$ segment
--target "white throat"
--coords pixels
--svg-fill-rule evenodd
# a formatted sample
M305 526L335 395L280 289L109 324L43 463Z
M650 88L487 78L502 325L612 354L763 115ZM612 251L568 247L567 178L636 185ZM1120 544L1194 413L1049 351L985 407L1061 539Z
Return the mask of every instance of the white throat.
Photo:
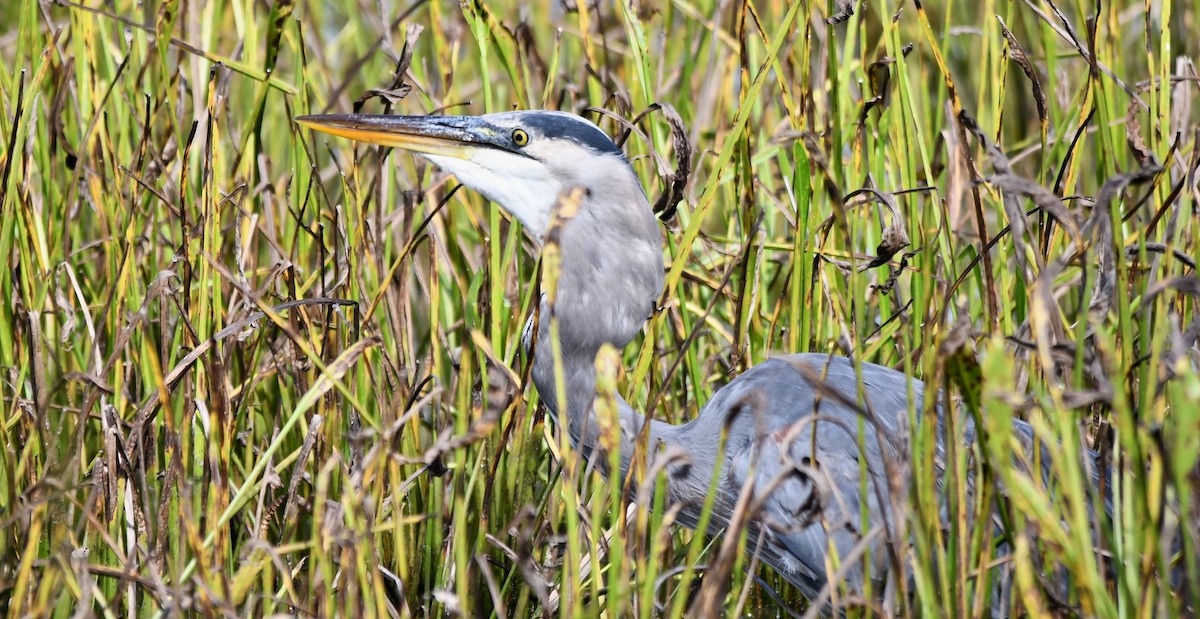
M423 155L430 161L439 167L454 174L461 183L477 191L509 212L523 225L530 234L540 240L546 229L553 206L562 190L561 184L554 178L546 176L544 166L537 160L496 149L478 149L469 160L441 155ZM506 173L503 177L492 170L504 169Z

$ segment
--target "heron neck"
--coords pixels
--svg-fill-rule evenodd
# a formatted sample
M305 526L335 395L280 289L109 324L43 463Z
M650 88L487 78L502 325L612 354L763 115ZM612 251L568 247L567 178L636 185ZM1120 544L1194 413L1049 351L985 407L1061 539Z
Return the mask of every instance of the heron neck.
M560 425L565 421L565 427L572 445L584 458L589 459L601 447L601 424L596 415L596 388L595 351L590 355L581 351L561 352L561 384L564 389L563 397L559 397L558 387L560 383L555 371L554 355L550 346L550 338L539 337L539 349L534 353L532 376L540 397ZM653 445L666 436L672 426L646 417L631 407L620 395L616 395L618 442L621 478L625 476L633 459L635 443L644 429L649 431L649 444ZM600 455L597 464L605 474L609 473L608 459ZM548 320L538 328L549 330ZM649 428L642 428L647 423L651 424Z
M565 420L570 440L585 458L600 444L600 426L595 414L596 386L595 357L606 342L621 350L631 342L652 313L663 284L662 248L659 227L638 185L635 192L626 192L640 203L639 208L616 209L610 204L599 205L586 198L577 217L564 225L559 242L562 259L555 304L552 308L544 299L540 309L532 376L541 399L560 422ZM634 453L631 438L636 437L647 420L618 396L622 474ZM663 423L650 421L652 438L670 428ZM561 374L556 373L553 336L557 335ZM559 384L565 391L559 396Z

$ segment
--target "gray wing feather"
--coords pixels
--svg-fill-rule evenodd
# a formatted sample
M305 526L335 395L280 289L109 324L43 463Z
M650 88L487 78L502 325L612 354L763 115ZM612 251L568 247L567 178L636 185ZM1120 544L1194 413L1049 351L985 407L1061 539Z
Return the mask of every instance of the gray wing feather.
M813 354L799 354L776 358L755 366L721 389L695 421L679 429L683 439L697 444L694 453L717 453L723 426L729 427L717 513L730 514L739 494L750 485L760 501L758 516L750 525L751 547L757 545L762 535L763 560L778 569L810 599L818 595L828 579L826 564L832 548L845 557L861 539L863 518L863 459L868 472L866 500L867 524L881 526L889 500L884 451L895 461L907 436L908 380L902 373L863 363L864 390L872 395L870 405L886 439L880 442L876 426L837 397L825 397L797 372L797 364L805 364L828 386L853 403L858 379L852 363L844 358ZM858 589L865 575L861 571L847 576L847 584ZM923 384L914 380L912 386L917 399L923 394Z
M750 488L759 508L748 527L751 548L760 548L763 561L773 566L811 600L819 596L829 580L830 551L845 559L872 529L895 530L892 518L893 492L902 500L908 495L910 476L908 453L910 392L919 415L925 384L888 368L863 362L859 375L850 359L810 353L776 358L755 366L721 389L693 422L678 428L677 439L690 446L693 454L718 454L723 433L727 440L711 533L726 527L739 495ZM867 578L882 583L887 567L886 536L874 536L869 546L871 561L851 567L840 582L849 592L860 593ZM679 476L695 497L697 488L707 488L714 462L700 462ZM1030 424L1014 420L1014 429L1029 454L1035 441ZM936 418L938 462L944 460L943 421L940 406ZM683 509L681 521L695 527L699 508ZM974 424L967 418L962 429L967 445L974 440ZM866 406L856 405L860 375ZM1051 463L1044 457L1042 473L1049 481ZM1092 465L1093 479L1103 475Z

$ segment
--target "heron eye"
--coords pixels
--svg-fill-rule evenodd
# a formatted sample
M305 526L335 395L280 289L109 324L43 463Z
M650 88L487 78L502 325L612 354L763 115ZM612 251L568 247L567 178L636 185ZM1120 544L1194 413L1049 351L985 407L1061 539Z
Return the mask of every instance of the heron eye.
M514 144L519 147L525 147L529 142L530 138L527 132L521 129L515 129L512 133L511 138Z

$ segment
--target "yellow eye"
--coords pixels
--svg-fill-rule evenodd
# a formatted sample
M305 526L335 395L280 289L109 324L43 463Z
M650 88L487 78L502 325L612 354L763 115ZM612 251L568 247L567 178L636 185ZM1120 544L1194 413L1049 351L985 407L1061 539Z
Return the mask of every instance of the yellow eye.
M530 138L526 131L519 129L515 129L512 133L511 138L514 144L519 147L525 147L529 142Z

